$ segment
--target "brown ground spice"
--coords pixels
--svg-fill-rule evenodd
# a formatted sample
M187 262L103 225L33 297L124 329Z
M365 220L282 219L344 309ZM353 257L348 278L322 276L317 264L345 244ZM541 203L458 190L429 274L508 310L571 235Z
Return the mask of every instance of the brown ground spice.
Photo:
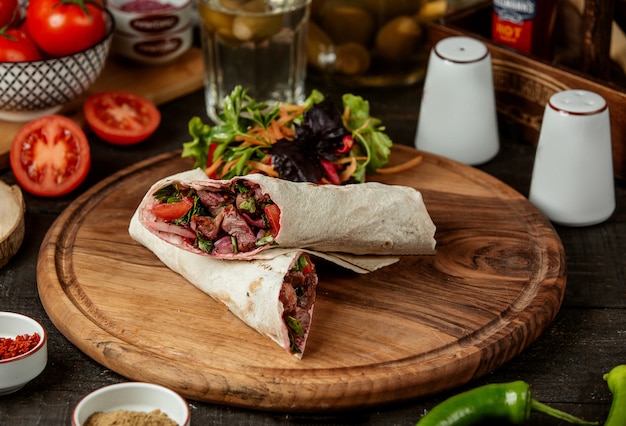
M122 410L107 412L96 412L89 417L83 426L180 426L164 413L157 409L150 412L145 412Z

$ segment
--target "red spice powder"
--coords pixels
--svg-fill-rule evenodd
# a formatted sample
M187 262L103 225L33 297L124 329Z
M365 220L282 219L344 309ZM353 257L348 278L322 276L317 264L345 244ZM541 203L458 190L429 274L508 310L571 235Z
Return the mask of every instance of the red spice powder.
M33 333L32 335L28 334L19 335L14 338L6 338L0 337L0 360L3 360L11 358L27 353L37 345L42 337L37 333Z

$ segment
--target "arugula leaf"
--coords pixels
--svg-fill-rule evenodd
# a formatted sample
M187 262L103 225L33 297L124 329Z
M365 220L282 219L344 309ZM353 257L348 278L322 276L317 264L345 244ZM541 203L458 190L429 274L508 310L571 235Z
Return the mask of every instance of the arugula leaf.
M256 241L255 245L258 246L262 246L269 243L273 243L274 241L274 237L270 234L272 233L267 232L263 237Z
M262 151L263 146L241 147L233 143L236 137L246 135L246 131L255 124L265 128L277 117L280 111L278 106L268 110L267 104L257 102L247 95L247 91L238 85L223 101L223 110L220 116L223 122L215 126L205 125L199 117L193 117L189 123L189 133L193 137L192 141L183 143L182 158L191 157L195 159L194 167L207 168L209 147L212 143L216 145L211 162L223 156L225 161L237 160L236 164L227 175L223 176L224 180L234 176L243 175L247 172L246 164L249 159L259 160L265 155Z
M238 249L238 242L236 236L232 235L230 236L233 253L236 254L239 252Z
M304 331L301 323L299 320L292 316L287 316L285 319L286 323L290 330L292 330L296 336L300 337L304 336Z
M197 233L197 244L199 249L209 254L214 250L214 243L209 239L204 238L201 234Z
M166 202L167 203L177 201L180 199L180 192L177 186L173 184L169 184L160 188L154 193L154 197L158 200L162 202Z
M290 347L290 351L294 353L300 353L301 351L297 346L295 341L297 337L304 337L304 331L301 322L292 316L288 316L284 319L288 328L289 334Z
M179 218L174 220L173 223L179 225L189 225L191 222L191 218L196 215L204 216L208 215L208 212L199 198L194 191L192 196L193 200L193 206L186 214Z
M207 164L209 149L209 145L211 141L211 126L204 124L199 117L193 117L188 124L188 129L190 134L193 138L193 140L189 142L183 143L182 158L192 157L195 159L194 168L199 167L205 169Z
M346 123L347 128L351 130L354 140L357 141L366 153L368 158L365 162L359 164L357 171L358 176L357 179L361 183L365 178L365 173L375 173L377 169L387 164L392 142L390 138L384 133L385 127L381 125L381 120L370 116L370 109L369 102L365 100L361 97L350 94L345 94L341 97L345 108L348 108L350 113Z
M238 209L241 210L246 211L250 213L254 213L258 210L257 209L256 203L253 197L249 197L240 203L239 202Z
M308 264L308 262L305 256L300 256L292 268L292 271L301 271L305 269Z

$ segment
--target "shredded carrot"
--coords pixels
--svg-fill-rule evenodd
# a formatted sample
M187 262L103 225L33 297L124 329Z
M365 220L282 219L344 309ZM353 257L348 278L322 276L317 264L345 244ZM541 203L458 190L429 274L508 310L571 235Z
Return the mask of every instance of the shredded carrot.
M235 159L225 163L223 169L222 167L221 176L222 176L226 175L232 167L233 166L239 161L239 159Z
M245 143L248 143L248 146L254 145L257 146L268 146L268 142L269 138L267 135L265 140L261 137L254 137L256 136L249 134L245 134L247 135L241 135L236 138L237 141L241 141ZM243 145L239 145L242 146L243 148Z
M365 156L352 156L348 157L344 157L340 158L335 161L335 164L341 165L342 164L351 163L353 159L357 161L362 160L367 160L367 157Z
M284 111L292 114L293 115L301 115L302 111L304 111L306 107L305 105L289 104L285 104L281 105L281 111Z
M276 120L276 121L279 126L285 126L293 121L294 117L290 115L284 115L280 117Z
M223 162L222 158L219 158L208 167L205 171L206 175L210 177L214 175L217 171L217 170L223 163Z
M267 164L260 162L251 160L246 163L246 164L251 167L253 171L261 172L269 176L274 177L278 177L278 172L275 171L273 166L269 164Z
M273 121L272 121L269 128L270 138L270 139L272 143L276 142L276 141L284 138L283 131L282 133L282 128L275 120Z
M341 182L345 182L349 180L352 175L356 170L357 166L357 162L356 157L347 157L351 160L349 165L340 173L339 177Z
M423 158L421 154L407 161L398 165L389 167L381 168L377 169L375 173L384 174L390 174L397 173L408 170L420 164Z
M344 112L342 118L342 122L344 123L344 127L348 128L347 127L347 125L346 125L350 115L350 109L347 105L344 109Z

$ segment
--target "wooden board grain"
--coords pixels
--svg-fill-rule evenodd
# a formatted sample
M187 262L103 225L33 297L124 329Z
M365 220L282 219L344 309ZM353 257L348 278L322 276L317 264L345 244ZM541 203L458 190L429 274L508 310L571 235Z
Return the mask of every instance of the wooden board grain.
M69 117L86 129L82 112L82 105L84 101L90 94L107 90L119 90L131 92L144 97L158 105L172 100L201 88L204 81L202 51L198 48L192 48L173 62L160 65L142 65L122 58L115 55L110 56L101 74L91 87L83 94L63 107L58 113ZM4 121L0 119L0 170L9 166L9 152L14 136L25 123Z
M161 383L192 399L267 410L290 411L343 410L407 400L458 386L495 369L521 352L542 333L560 309L566 282L565 255L560 241L549 221L521 195L497 179L473 168L426 153L420 166L398 174L377 176L382 182L412 186L420 190L437 228L437 253L433 256L407 256L395 264L364 276L318 261L320 281L311 334L303 360L297 360L266 338L244 325L222 306L165 267L151 252L132 240L126 231L131 216L149 186L160 178L186 169L191 165L172 152L143 162L117 173L86 192L62 213L48 232L40 250L37 273L40 298L51 320L68 339L94 360L130 379ZM392 150L392 164L417 153L412 148L397 146Z

